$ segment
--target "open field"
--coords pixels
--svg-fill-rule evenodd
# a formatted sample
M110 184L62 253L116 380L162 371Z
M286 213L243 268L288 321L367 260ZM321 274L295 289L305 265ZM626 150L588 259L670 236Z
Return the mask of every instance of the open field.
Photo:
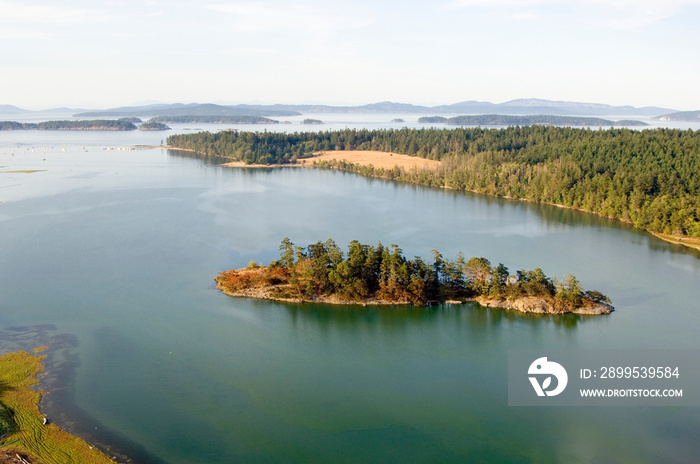
M409 170L414 166L420 169L423 168L435 169L440 165L439 161L425 159L419 157L387 152L363 150L332 150L315 153L315 156L308 158L300 159L299 163L305 165L313 164L313 162L336 159L337 160L343 160L350 163L362 165L372 165L376 168L392 169L395 165Z

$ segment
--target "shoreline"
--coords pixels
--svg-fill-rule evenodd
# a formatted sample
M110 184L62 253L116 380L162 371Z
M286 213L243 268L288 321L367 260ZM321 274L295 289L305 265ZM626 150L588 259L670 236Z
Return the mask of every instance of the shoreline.
M68 435L81 439L110 458L110 462L138 463L143 464L166 464L162 460L150 452L141 444L124 436L97 420L81 408L74 400L76 370L80 362L76 336L65 333L56 333L57 328L49 323L29 326L0 328L0 353L4 355L19 352L37 353L42 356L41 363L44 367L37 377L38 383L31 388L41 391L42 395L38 407L40 413ZM39 354L37 346L42 347Z
M45 417L40 411L39 404L45 393L31 388L39 383L37 376L45 371L42 362L46 357L22 351L8 353L0 357L0 377L5 388L0 393L0 402L5 413L9 412L9 420L3 422L1 426L5 427L3 450L11 455L21 456L27 462L56 462L56 456L62 456L69 462L91 463L98 464L115 463L113 459L80 438L70 434ZM43 347L34 350L35 354L43 351Z
M241 268L223 272L215 278L217 290L230 297L239 298L248 298L286 303L303 304L314 304L370 306L415 306L412 302L405 300L383 300L372 297L361 300L344 299L337 295L322 295L311 298L295 297L289 297L285 291L291 288L291 284L285 283L266 285L257 285L237 290L232 290L223 284L223 274L232 272L237 273L251 273L251 268ZM521 296L516 298L506 297L476 297L457 300L432 301L427 305L442 304L460 305L469 302L475 302L486 308L498 308L530 314L555 315L569 314L588 315L606 315L614 311L614 307L607 303L590 301L583 305L575 308L565 308L555 305L553 301L540 296ZM260 270L266 268L255 268Z
M314 168L317 161L327 161L331 160L342 161L352 165L363 166L372 166L376 169L380 167L387 169L386 165L376 165L366 160L349 161L347 158L357 157L361 154L382 154L382 163L386 163L385 159L391 157L392 161L397 160L401 161L389 167L388 169L398 166L407 170L415 166L419 167L415 160L422 160L437 164L431 165L434 170L440 165L440 161L429 160L415 156L405 155L389 152L383 152L364 150L330 150L326 151L314 152L314 156L307 158L301 158L294 164L272 164L268 165L256 164L246 164L240 161L234 161L218 165L222 167L247 168L307 167ZM635 227L633 223L620 218L615 218L579 208L554 203L535 201L531 199L494 195L473 190L459 190L495 198L501 198L512 201L522 201L534 204L541 204L586 213L630 225L636 229L646 232L663 241L700 251L700 239L687 236L679 236L661 233ZM193 152L197 150L173 147L165 145L158 147L169 149ZM450 190L457 190L446 185L439 188ZM359 174L368 177L382 178L380 176ZM351 172L334 166L333 169ZM340 159L341 154L350 154ZM407 169L406 162L412 162Z

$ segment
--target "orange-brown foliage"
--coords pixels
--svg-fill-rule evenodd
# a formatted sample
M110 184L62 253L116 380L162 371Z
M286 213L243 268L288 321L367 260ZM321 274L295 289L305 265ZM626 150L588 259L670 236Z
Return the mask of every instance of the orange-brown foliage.
M221 272L217 280L218 283L232 291L241 290L249 288L262 287L287 283L289 277L289 273L286 269L279 267L261 267L253 269L247 268Z

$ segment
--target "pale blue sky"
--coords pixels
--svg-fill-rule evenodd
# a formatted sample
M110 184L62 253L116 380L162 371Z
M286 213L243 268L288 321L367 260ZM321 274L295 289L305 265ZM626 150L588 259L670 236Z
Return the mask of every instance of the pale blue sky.
M347 1L111 0L72 0L64 1L0 0L0 103L37 109L55 106L112 107L149 101L182 102L362 104L388 100L419 104L446 104L467 100L501 102L516 98L531 98L669 107L681 110L700 110L700 0L525 0Z

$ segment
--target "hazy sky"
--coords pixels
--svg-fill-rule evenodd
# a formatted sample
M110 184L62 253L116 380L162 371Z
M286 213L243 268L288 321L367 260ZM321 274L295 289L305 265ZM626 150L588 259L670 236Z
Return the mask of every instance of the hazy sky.
M297 1L161 0L68 0L62 1L0 0L0 103L38 109L56 106L109 107L148 102L302 103L363 104L387 100L419 104L446 104L467 100L502 102L518 97L668 107L681 110L700 110L700 0L465 0L405 1L363 0L358 1L306 0Z

